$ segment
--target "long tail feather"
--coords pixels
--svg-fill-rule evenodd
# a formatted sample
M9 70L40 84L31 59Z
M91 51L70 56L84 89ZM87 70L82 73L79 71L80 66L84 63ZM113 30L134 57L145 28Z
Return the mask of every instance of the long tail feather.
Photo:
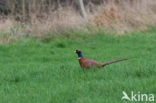
M107 62L102 64L102 68L103 67L110 64L122 61L127 60L129 60L127 58L125 59L121 59L113 61Z

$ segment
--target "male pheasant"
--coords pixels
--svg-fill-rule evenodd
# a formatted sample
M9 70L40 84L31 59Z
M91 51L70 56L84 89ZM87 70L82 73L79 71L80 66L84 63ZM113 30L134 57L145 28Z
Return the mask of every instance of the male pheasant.
M75 53L79 54L78 55L78 59L80 66L84 69L96 68L100 68L110 64L115 63L120 61L129 60L127 58L125 59L121 59L117 60L104 63L99 63L95 61L87 59L82 56L82 52L79 50L75 50Z

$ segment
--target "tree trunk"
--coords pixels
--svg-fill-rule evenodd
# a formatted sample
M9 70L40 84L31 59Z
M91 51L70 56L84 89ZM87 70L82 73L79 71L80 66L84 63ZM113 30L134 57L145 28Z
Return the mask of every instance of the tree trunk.
M83 0L78 0L78 3L80 10L81 15L86 19L87 19L87 15L85 11Z
M22 12L24 22L26 18L26 11L25 4L25 0L22 0Z

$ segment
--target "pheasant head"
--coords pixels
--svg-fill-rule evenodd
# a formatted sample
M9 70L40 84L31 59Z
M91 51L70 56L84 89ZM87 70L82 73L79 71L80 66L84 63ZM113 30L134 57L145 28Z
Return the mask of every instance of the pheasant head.
M76 52L78 56L78 59L80 59L84 56L82 56L82 52L79 50L75 50L75 54Z

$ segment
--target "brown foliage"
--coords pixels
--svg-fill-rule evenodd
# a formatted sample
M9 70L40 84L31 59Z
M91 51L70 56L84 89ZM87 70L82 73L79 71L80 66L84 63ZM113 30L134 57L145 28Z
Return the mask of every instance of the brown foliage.
M88 19L84 20L80 15L79 11L78 11L76 6L76 2L72 0L10 0L12 1L8 0L4 3L9 6L5 7L9 9L9 14L5 15L5 19L3 18L0 19L0 31L3 32L10 32L15 31L15 34L26 35L26 34L33 35L37 36L42 34L46 34L52 31L57 31L55 32L63 31L70 28L75 28L84 29L86 24L91 24L95 26L95 27L107 29L113 29L117 31L119 33L123 33L134 29L138 29L141 30L146 28L146 25L155 25L156 17L156 0L101 0L84 0Z

